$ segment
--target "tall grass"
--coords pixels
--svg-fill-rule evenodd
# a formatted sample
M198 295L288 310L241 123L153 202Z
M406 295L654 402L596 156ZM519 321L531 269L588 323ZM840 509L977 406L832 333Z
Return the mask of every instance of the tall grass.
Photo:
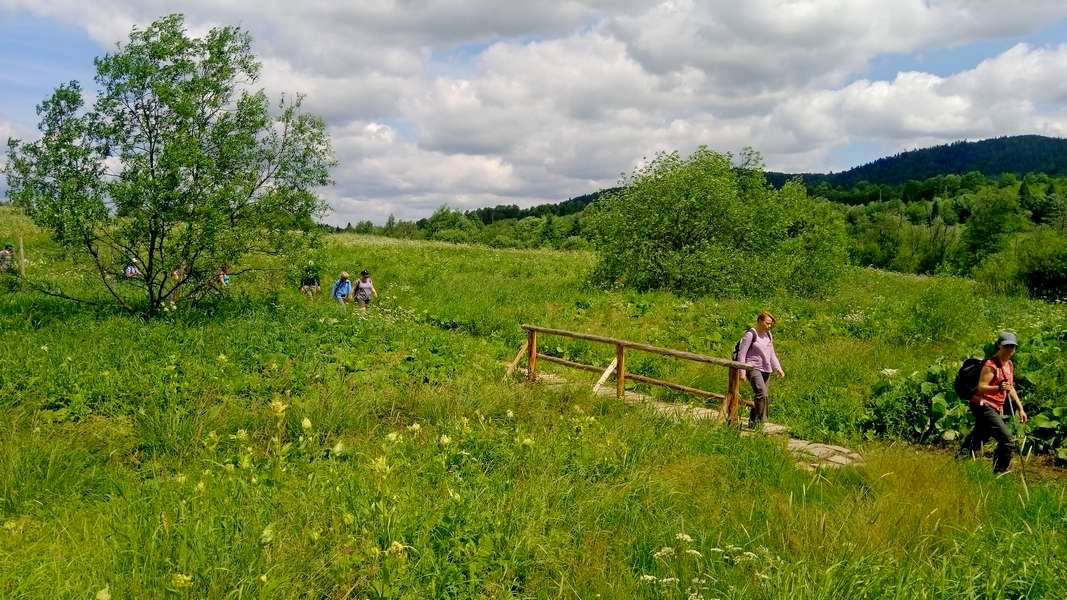
M892 445L866 444L864 468L810 473L797 469L779 439L741 436L727 427L661 418L648 410L590 397L583 375L569 371L573 386L546 388L499 382L502 364L519 346L523 321L608 334L725 356L759 307L769 306L781 316L776 338L789 377L773 384L772 417L811 437L863 443L855 429L867 390L881 368L913 369L981 342L1002 322L1037 328L1064 318L1056 307L1013 300L961 297L956 307L982 316L947 331L921 325L946 304L930 297L930 279L856 270L840 296L823 301L788 298L683 300L667 294L598 291L583 285L592 257L583 253L521 252L338 235L326 253L332 271L370 269L383 298L367 315L287 290L272 296L270 275L236 278L231 297L205 309L187 309L157 321L67 306L26 293L0 294L0 323L7 352L0 356L0 598L94 597L104 589L113 598L191 597L330 598L620 598L1057 597L1067 586L1067 487L1057 478L992 477L988 465ZM634 364L650 373L721 390L723 372L637 355ZM609 349L546 338L547 351L607 364ZM43 275L62 278L68 267L51 259L33 265ZM34 239L35 258L47 254L47 245Z

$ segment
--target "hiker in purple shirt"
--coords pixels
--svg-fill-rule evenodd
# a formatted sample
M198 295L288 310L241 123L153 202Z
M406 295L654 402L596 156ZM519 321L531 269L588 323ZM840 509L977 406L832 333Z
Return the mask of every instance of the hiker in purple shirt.
M749 423L750 427L758 429L767 418L769 401L768 382L772 372L776 372L783 379L785 375L775 351L773 337L770 330L774 327L777 319L768 311L764 310L759 313L755 327L748 329L739 343L738 360L751 366L747 372L742 372L742 377L747 377L751 384L754 394L754 400Z

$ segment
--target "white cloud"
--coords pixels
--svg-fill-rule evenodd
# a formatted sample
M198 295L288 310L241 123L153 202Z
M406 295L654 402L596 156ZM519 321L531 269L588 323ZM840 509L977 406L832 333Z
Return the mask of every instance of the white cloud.
M784 170L817 170L847 166L831 164L834 149L855 141L902 149L933 142L1027 132L1059 134L1067 130L1067 119L1059 107L1067 96L1067 49L1018 46L969 70L946 77L917 72L900 73L890 81L861 80L871 59L889 53L925 52L996 37L1020 36L1067 16L1067 6L1060 1L880 0L671 0L659 3L620 0L501 3L494 0L370 0L348 4L327 0L187 1L133 0L0 0L0 8L16 8L81 26L106 48L127 37L130 27L179 9L195 33L220 24L237 24L252 32L265 69L260 83L273 93L307 93L305 107L328 118L338 157L337 186L327 192L338 222L388 216L419 217L444 203L463 208L502 203L528 204L557 201L615 183L619 174L657 151L708 145L726 151L751 145L765 153L769 167Z

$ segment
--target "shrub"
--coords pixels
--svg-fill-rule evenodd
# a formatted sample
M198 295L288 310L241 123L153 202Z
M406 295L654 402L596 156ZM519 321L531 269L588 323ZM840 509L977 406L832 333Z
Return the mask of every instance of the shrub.
M1048 300L1067 300L1067 236L1050 229L1044 229L1022 240L1017 249L1017 260L1018 278L1032 296Z
M644 290L668 289L688 294L760 294L787 289L803 295L818 295L833 289L846 263L846 236L843 215L824 201L809 199L801 183L793 182L776 191L767 184L756 154L746 151L741 168L734 168L731 156L702 147L686 159L676 153L662 154L624 179L622 188L601 197L587 218L592 243L599 256L593 277L598 283Z
M938 343L956 339L975 329L982 329L986 320L984 307L981 299L974 296L973 285L965 281L949 278L936 278L937 284L928 287L919 297L910 312L910 317L901 323L899 339L906 344Z

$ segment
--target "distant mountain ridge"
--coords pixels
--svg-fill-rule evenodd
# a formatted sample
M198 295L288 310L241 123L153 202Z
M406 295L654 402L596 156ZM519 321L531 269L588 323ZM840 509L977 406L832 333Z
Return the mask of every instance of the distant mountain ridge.
M1067 175L1067 139L1035 135L1019 135L994 138L973 142L962 141L899 153L842 172L825 174L811 173L791 174L772 172L766 173L768 181L777 187L795 177L801 177L810 188L824 182L836 187L850 187L862 181L874 184L900 185L909 180L922 180L939 175L958 174L975 171L987 176L995 176L1005 173L1023 174L1029 172L1040 172L1052 175Z

